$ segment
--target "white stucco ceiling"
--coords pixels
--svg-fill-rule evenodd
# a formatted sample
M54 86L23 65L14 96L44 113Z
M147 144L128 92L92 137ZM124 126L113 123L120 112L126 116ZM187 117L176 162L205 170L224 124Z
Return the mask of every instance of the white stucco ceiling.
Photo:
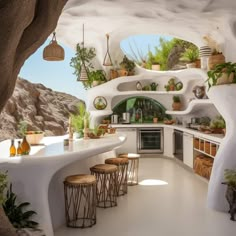
M236 11L236 0L198 0L194 1L188 0L111 0L69 0L64 9L57 26L57 38L64 43L74 48L77 43L82 41L82 24L85 23L85 44L90 46L95 46L98 54L101 60L105 50L106 42L105 34L110 33L110 39L111 51L114 57L120 55L119 42L130 35L141 34L163 34L178 37L192 42L199 46L204 45L203 36L209 35L222 45L223 51L228 58L232 60L233 56L232 49L236 34L236 17L234 16Z

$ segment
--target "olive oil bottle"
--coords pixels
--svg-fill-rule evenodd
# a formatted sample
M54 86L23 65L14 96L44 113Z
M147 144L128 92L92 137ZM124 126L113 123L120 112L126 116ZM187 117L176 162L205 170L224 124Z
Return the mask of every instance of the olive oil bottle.
M14 139L11 140L10 153L10 157L12 157L16 155L16 149L14 143Z
M18 141L17 154L18 156L22 155L21 141Z

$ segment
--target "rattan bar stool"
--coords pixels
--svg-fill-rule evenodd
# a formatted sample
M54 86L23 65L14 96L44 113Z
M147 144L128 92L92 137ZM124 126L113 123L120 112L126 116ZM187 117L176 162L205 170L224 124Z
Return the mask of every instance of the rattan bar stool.
M128 158L129 162L128 171L128 185L130 186L137 185L138 183L138 178L139 162L140 155L135 153L126 153L122 154L119 154L118 158Z
M66 222L68 227L79 228L85 228L93 226L96 222L96 178L92 175L87 175L82 174L78 175L67 176L64 182L65 206Z
M117 171L118 169L116 165L103 164L99 164L90 168L91 174L96 176L97 182L97 195L96 193L97 199L97 207L103 208L107 208L117 206L117 198L116 194L117 182Z
M109 158L105 160L105 164L112 164L117 166L118 167L117 178L117 196L119 196L127 194L128 189L127 184L127 174L129 161L128 158Z

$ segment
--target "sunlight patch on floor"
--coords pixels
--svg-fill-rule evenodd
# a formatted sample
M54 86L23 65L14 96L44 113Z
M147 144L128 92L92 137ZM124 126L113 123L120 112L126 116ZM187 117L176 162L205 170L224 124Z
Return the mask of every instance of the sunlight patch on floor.
M141 181L140 180L139 185L148 186L163 185L168 185L168 183L164 181L156 179L146 179Z

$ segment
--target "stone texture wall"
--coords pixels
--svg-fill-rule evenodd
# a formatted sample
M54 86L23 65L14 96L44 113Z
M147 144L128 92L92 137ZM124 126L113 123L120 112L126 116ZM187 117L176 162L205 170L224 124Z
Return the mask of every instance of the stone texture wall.
M68 120L69 114L75 112L75 105L80 102L84 102L77 98L68 94L63 93L54 91L48 88L41 84L34 84L24 79L18 78L16 84L14 92L12 96L8 101L1 114L0 115L0 140L11 138L15 138L19 135L18 132L18 125L21 120L27 121L28 125L28 130L44 130L46 135L62 135L66 133L68 125Z

